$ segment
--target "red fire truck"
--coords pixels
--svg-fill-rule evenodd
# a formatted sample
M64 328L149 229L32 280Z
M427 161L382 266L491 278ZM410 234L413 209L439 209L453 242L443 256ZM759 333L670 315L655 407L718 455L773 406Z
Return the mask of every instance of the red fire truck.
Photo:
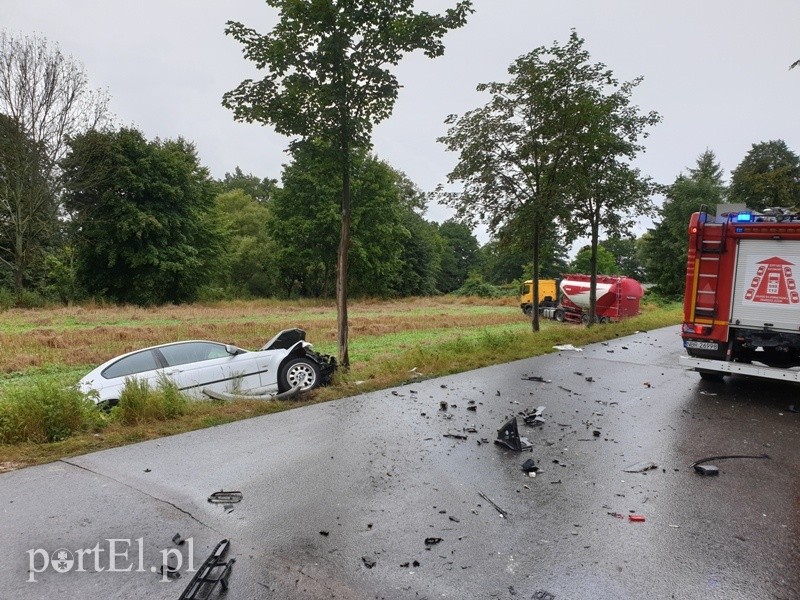
M683 342L688 355L680 358L682 364L699 372L702 378L720 380L726 373L800 382L800 371L792 368L800 365L800 216L781 209L771 209L761 214L745 210L729 211L712 218L703 210L692 215L689 226L689 243L684 304Z

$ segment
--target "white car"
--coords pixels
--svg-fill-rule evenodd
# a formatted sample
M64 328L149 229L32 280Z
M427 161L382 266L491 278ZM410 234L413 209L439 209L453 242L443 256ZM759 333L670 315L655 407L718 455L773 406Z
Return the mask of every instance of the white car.
M114 358L100 365L81 379L78 384L80 391L90 395L97 404L115 406L128 379L145 380L154 388L163 376L174 382L182 392L193 397L204 398L204 389L216 394L253 395L277 394L297 388L302 392L329 383L336 364L334 357L313 352L311 344L305 341L305 331L298 329L289 329L280 332L258 351L248 351L230 344L201 340L193 340L164 344L135 351Z

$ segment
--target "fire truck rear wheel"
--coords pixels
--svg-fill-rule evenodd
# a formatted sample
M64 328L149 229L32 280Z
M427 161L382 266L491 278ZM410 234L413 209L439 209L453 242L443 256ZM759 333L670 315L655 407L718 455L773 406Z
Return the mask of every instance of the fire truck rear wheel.
M699 374L702 380L707 381L722 382L724 378L724 375L720 373L709 371L699 371Z

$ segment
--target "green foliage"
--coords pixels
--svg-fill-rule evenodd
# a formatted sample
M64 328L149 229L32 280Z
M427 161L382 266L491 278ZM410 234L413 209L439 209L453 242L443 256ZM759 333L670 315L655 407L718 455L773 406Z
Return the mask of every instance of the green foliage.
M707 150L698 157L696 167L690 170L688 175L679 175L676 180L666 191L666 198L660 212L661 220L643 236L641 254L647 276L647 281L656 284L657 293L668 298L679 298L683 293L685 282L688 247L688 224L692 213L700 210L703 205L714 207L725 198L725 188L722 182L722 171L713 152Z
M252 198L259 203L266 204L271 200L277 188L277 181L273 179L261 179L251 174L244 174L238 166L237 166L232 174L227 172L223 179L216 182L217 190L218 194L239 190Z
M34 279L34 271L41 262L57 226L57 203L47 178L46 158L43 146L30 139L17 121L0 112L0 268L8 270L15 291L20 292Z
M239 188L235 188L231 191L222 193L215 198L215 209L218 220L226 234L225 252L221 252L215 284L220 289L228 289L233 296L256 297L265 297L274 295L278 286L278 247L269 232L269 222L271 218L271 210L265 203L259 202ZM213 284L204 291L207 298Z
M599 247L606 249L614 258L617 269L617 273L642 281L644 277L644 267L640 259L639 246L639 239L632 237L612 237L599 242Z
M0 443L15 443L26 442L43 443L63 440L75 433L100 426L103 420L93 403L75 388L65 388L54 383L43 381L30 386L19 386L8 389L5 395L0 401Z
M452 219L446 221L439 226L438 232L443 242L441 258L441 268L437 282L437 289L443 293L449 293L459 288L466 280L471 271L478 266L479 258L479 245L469 226L464 223Z
M597 249L596 264L596 274L615 275L620 273L615 256L608 250L604 246L600 245ZM591 245L586 245L579 250L570 265L571 273L591 274L592 270L591 265Z
M189 405L188 399L179 389L175 383L165 378L160 380L156 389L152 389L147 381L134 378L126 379L125 386L120 394L119 402L112 410L112 416L123 424L132 425L168 420L184 414L187 410Z
M211 211L213 204L213 188L207 170L199 164L194 147L183 139L148 142L138 130L122 129L115 132L91 131L70 140L70 153L62 163L66 190L65 204L80 235L76 240L78 278L87 291L116 301L144 305L185 302L196 299L198 289L209 281L218 262L220 231Z
M730 202L745 204L749 209L758 210L774 207L790 208L800 211L800 157L788 148L787 144L780 139L751 145L750 150L740 164L732 171L730 190Z
M395 280L391 285L391 290L398 296L429 296L437 293L437 281L440 275L445 243L439 234L437 224L428 222L415 212L410 210L403 210L400 225L409 233L402 244L399 260L399 267Z
M278 270L284 291L312 297L331 296L335 290L337 253L340 229L339 198L341 178L334 158L323 142L297 144L292 151L293 162L284 169L281 190L276 194L272 207L271 234L279 247ZM403 203L398 186L398 175L389 166L364 152L353 155L352 220L352 241L349 257L349 270L353 293L357 295L382 296L396 294L402 269L408 267L402 263L403 249L411 234L404 226L404 215L410 219L410 209Z
M472 296L488 298L494 298L506 295L501 289L487 282L478 274L471 274L457 290L453 291L453 294L461 296Z

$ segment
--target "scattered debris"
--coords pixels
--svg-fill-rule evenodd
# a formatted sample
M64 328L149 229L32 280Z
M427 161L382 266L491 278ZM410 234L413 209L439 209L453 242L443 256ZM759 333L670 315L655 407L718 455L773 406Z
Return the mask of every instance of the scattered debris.
M701 475L708 476L719 476L719 470L717 466L708 464L699 464L694 466L695 472Z
M623 469L624 472L629 473L642 473L651 470L657 469L657 464L651 461L643 461L645 462L640 462Z
M495 502L482 492L479 492L479 496L491 504L495 508L502 518L507 518L509 514L495 503Z
M538 467L533 459L527 459L522 465L522 471L526 473L537 472L539 471L539 467Z
M731 459L770 459L770 456L766 454L760 455L728 455L707 457L696 461L690 464L690 468L694 468L697 473L713 475L719 473L701 473L701 471L697 469L697 466L702 465L702 463L713 461Z
M467 407L467 410L470 411L476 412L477 410L477 406L475 405L471 405Z
M608 512L607 514L615 518L620 519L624 519L624 515L621 514L617 512Z
M442 411L446 411L448 409L449 405L447 401L443 400L439 402L440 406L440 410Z
M430 546L438 544L443 541L443 539L438 537L427 537L424 542L426 546Z
M209 598L217 585L221 583L223 592L228 589L228 582L235 559L223 560L230 546L229 540L223 538L217 545L195 574L179 598L179 600L196 600Z
M643 384L645 388L652 388L652 386L650 382L644 382Z
M520 379L524 380L533 381L545 383L550 383L553 381L551 380L547 380L540 376L527 376Z
M225 504L227 505L240 502L242 500L243 496L242 492L238 491L227 491L219 490L221 491L212 493L208 498L208 503Z
M587 376L586 378L585 376L585 381L590 382L595 382L594 378L591 376Z
M700 393L702 395L713 396L717 396L717 393L710 392L703 390L701 390Z
M467 440L468 436L458 433L447 433L442 435L444 437L462 440Z
M553 348L558 350L561 351L572 351L581 352L584 350L581 348L575 347L574 345L570 344L563 344L559 345L554 345Z
M506 446L510 449L517 451L532 450L532 445L528 439L519 435L517 421L516 417L513 417L498 430L498 436L494 443Z
M553 594L544 590L537 590L532 597L532 600L555 600L556 596Z
M593 434L594 437L600 437L601 435L601 431L599 430L593 430L592 434Z
M644 515L636 514L632 514L628 516L628 520L631 522L645 522L645 519L646 520Z
M329 535L329 531L325 530L321 530L320 532L319 530L319 534L325 537L328 537Z
M449 516L449 520L456 523L460 523L460 519L457 519L459 518L453 516Z
M146 468L145 470L144 468L144 473L150 473L151 471L151 469L150 468Z
M365 566L369 569L371 569L376 565L376 561L365 556L362 556L362 561L364 565Z
M532 411L528 411L521 413L524 421L527 425L532 426L537 426L542 425L546 422L542 415L546 407L544 406L540 406Z
M180 533L176 533L173 537L172 540L173 544L177 545L179 546L184 544L185 542Z

